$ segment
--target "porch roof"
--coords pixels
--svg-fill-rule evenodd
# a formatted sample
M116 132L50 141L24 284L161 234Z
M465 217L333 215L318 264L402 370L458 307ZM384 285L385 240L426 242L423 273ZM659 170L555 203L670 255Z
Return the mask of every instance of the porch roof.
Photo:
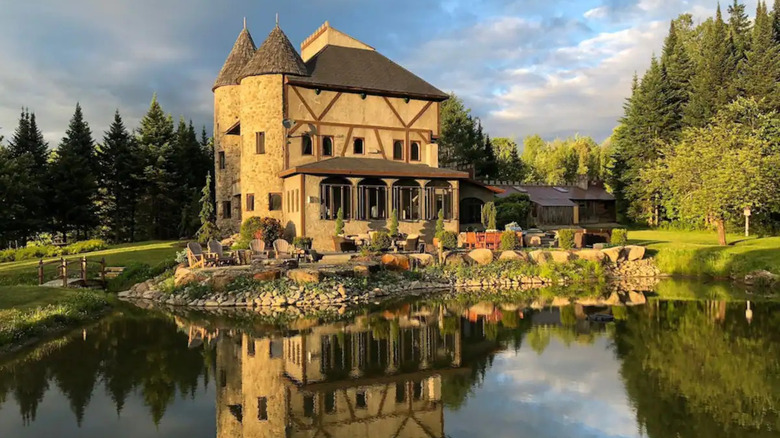
M306 164L286 169L279 174L280 177L286 177L298 174L380 177L425 178L450 179L459 179L464 180L469 178L469 173L449 169L432 167L424 164L414 164L390 160L366 158L336 157L325 160Z

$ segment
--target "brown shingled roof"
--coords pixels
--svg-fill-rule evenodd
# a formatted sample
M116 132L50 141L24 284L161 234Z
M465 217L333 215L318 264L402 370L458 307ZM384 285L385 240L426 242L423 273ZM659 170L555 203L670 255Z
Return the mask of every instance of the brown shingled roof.
M314 87L318 87L348 91L358 91L403 97L417 97L434 100L446 100L448 95L376 51L329 45L305 63L309 73L308 77L297 77L288 79L290 83Z
M213 86L212 91L221 86L232 85L237 85L239 82L238 77L242 70L251 58L255 52L256 47L248 30L245 27L240 33L222 68L219 73Z
M308 74L306 67L298 53L292 45L287 37L278 25L270 32L267 38L256 51L249 61L244 67L239 76L239 81L245 77L269 74L283 74L304 76Z
M297 174L326 175L353 176L407 177L461 179L465 179L469 177L468 173L448 169L431 167L423 164L412 164L403 162L380 159L336 157L291 168L280 173L281 178Z

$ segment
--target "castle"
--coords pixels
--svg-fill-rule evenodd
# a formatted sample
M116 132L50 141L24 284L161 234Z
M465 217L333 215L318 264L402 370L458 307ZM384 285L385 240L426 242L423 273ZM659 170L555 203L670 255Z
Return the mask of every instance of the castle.
M303 236L312 238L314 249L331 250L337 212L343 211L346 234L358 234L385 228L393 210L397 210L400 233L418 234L430 243L434 232L438 211L443 211L446 229L457 232L479 221L480 206L494 197L490 188L470 179L468 173L439 167L437 139L440 132L440 106L449 96L377 52L374 48L331 27L328 21L302 42L300 55L277 24L258 49L244 25L214 84L215 173L218 227L237 232L242 221L251 216L272 217L282 221L287 237Z

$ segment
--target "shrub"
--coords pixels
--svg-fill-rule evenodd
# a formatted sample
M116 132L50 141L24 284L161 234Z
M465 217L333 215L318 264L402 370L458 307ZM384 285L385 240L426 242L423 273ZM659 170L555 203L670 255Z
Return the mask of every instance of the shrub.
M17 249L15 255L15 260L18 261L39 258L59 256L62 252L60 248L53 246L28 246L28 247Z
M435 238L439 238L441 234L445 231L444 218L443 210L441 209L440 208L437 215L437 219L435 229Z
M501 236L500 248L501 250L510 251L519 248L519 244L518 237L516 233L512 231L504 231Z
M575 230L571 229L559 229L558 232L558 244L561 249L569 250L574 248L575 244Z
M397 236L398 234L398 214L397 209L393 209L391 213L391 216L389 222L389 232L390 236Z
M441 244L444 249L456 249L458 246L458 238L456 233L452 231L443 231L439 237Z
M612 230L610 243L613 245L618 245L622 246L627 244L627 229L617 228Z
M531 201L527 194L513 194L505 198L496 200L496 220L498 228L502 229L508 224L512 222L517 222L520 227L524 228L528 228L528 217L531 210Z
M308 237L295 237L293 240L293 245L297 248L302 249L306 249L311 248L312 242L312 238Z
M487 230L496 230L496 215L497 213L495 204L492 202L488 202L484 204L481 213L481 222Z
M272 245L275 240L282 238L283 234L283 229L280 221L274 218L268 217L263 217L261 221L260 229L254 234L255 238L261 239L265 242L267 246Z
M16 250L12 249L8 249L0 251L0 263L14 261L16 256Z
M334 236L339 236L343 234L344 232L344 218L343 209L339 208L337 215L335 226Z
M175 260L177 264L187 263L188 261L187 253L187 249L183 249L183 250L176 253L176 255Z
M77 254L101 250L106 248L106 242L101 239L91 239L87 240L73 243L62 248L62 254L66 255L73 254Z
M372 251L381 251L390 249L392 245L392 240L389 234L385 232L378 232L373 235L370 247Z
M231 248L238 249L248 249L250 241L256 238L256 234L261 230L262 224L262 219L259 217L250 217L243 221L240 228L239 236Z

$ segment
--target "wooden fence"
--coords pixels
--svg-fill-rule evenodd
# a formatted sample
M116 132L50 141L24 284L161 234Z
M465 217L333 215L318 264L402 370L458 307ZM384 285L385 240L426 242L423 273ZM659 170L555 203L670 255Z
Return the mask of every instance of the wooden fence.
M106 266L105 257L98 260L89 260L85 257L68 260L63 257L57 260L45 262L41 259L38 265L38 280L40 285L45 284L44 271L44 267L50 265L57 265L58 278L62 280L62 287L68 287L68 279L69 267L73 265L78 265L79 278L85 286L88 280L88 270L90 263L99 266L99 280L102 287L106 288Z

